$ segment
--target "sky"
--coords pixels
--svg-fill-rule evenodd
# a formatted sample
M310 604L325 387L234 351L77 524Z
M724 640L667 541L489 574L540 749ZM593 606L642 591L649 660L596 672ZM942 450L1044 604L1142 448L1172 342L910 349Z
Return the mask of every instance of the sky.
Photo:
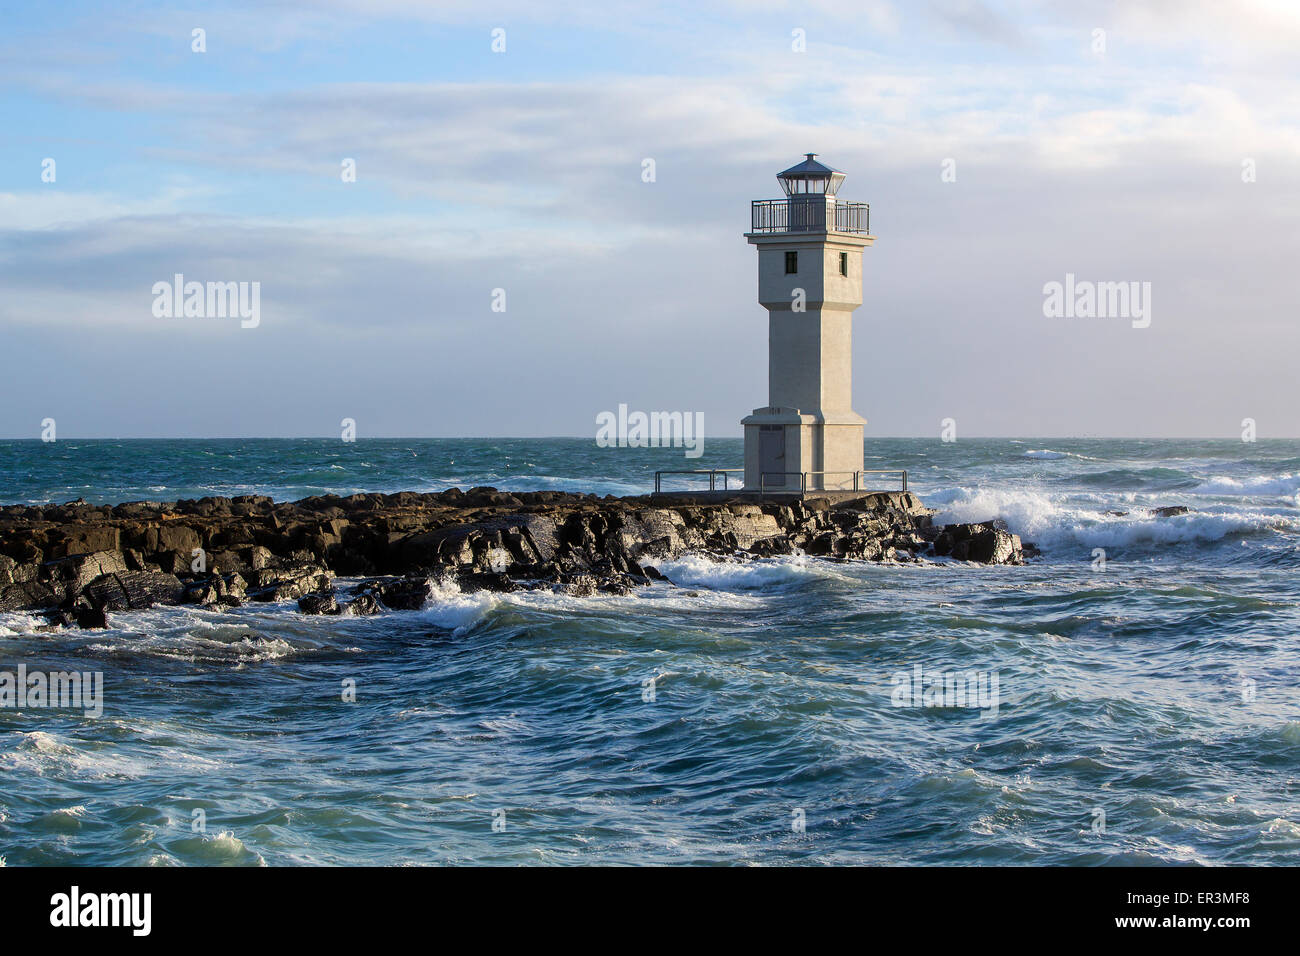
M415 2L411 0L165 4L129 2L6 4L0 16L0 437L37 438L49 417L62 437L332 437L350 417L358 437L595 435L597 415L613 409L702 412L709 437L740 435L740 418L767 402L767 314L757 303L757 253L746 241L750 201L780 195L775 174L811 152L848 175L839 197L869 204L875 244L864 252L864 303L854 317L854 404L873 436L937 436L948 418L962 436L1238 436L1249 417L1262 437L1300 437L1296 255L1300 252L1300 4L1278 0L727 2ZM1122 317L1046 317L1044 287L1072 275L1082 281L1150 283L1149 325ZM156 315L154 286L180 273L186 281L259 283L259 318Z

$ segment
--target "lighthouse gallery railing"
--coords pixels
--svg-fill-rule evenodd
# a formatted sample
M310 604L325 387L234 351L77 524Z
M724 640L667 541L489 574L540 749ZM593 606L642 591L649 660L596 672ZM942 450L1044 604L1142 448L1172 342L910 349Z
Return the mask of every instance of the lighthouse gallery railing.
M834 229L827 230L827 205L823 202L803 202L781 199L777 200L757 200L752 202L752 233L771 233L825 231L855 234L869 234L869 203L837 203L833 206L834 212Z
M798 472L760 472L760 497L771 491L780 494L790 494L795 492L784 482L787 477L799 478L798 493L803 494L816 489L809 488L813 478L819 476L824 480L827 476L853 476L853 489L820 489L831 490L869 491L864 478L868 475L889 475L901 477L901 492L908 492L908 472L904 469L876 469L867 470L836 472L820 471ZM743 473L743 468L725 469L659 470L654 473L654 495L662 494L662 477L666 475L709 475L709 491L716 491L716 479L720 474L723 479L723 491L729 491L728 474ZM780 482L769 483L768 478L781 478Z

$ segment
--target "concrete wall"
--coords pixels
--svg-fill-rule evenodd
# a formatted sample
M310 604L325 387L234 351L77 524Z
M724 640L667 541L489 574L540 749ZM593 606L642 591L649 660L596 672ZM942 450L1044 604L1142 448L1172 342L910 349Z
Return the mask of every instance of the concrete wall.
M749 234L749 241L759 248L759 301L769 312L769 404L745 420L746 488L758 488L759 472L775 470L761 461L761 424L782 425L786 436L783 472L854 472L863 468L863 419L852 411L852 311L862 303L862 250L874 240L870 237L820 233ZM809 488L824 489L852 488L852 474L809 478ZM797 271L785 273L785 254L791 250L798 254ZM803 290L802 311L794 311L795 290ZM840 253L847 254L847 276L840 275ZM791 490L798 488L798 478L789 478Z
M790 310L794 288L804 288L808 307L852 310L862 304L862 250L871 243L869 238L821 234L775 234L753 237L749 240L759 246L759 302L770 310ZM798 272L788 275L784 273L785 254L788 250L798 252ZM839 276L839 252L848 252L849 276Z

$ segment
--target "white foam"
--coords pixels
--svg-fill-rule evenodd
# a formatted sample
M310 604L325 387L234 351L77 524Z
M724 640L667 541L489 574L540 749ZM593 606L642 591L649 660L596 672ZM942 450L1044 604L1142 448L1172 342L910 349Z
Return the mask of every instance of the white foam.
M1130 504L1136 496L1060 495L1030 489L988 488L954 488L926 495L927 502L940 510L934 519L937 524L980 522L1001 517L1011 531L1042 547L1120 547L1147 544L1172 544L1186 542L1217 542L1232 534L1251 533L1273 529L1286 530L1300 527L1295 516L1259 510L1219 507L1163 518L1152 515L1149 504ZM1108 512L1121 502L1129 513L1117 516Z
M1080 524L1064 530L1077 542L1089 547L1124 546L1139 544L1214 543L1232 535L1295 527L1295 521L1287 516L1258 512L1233 512L1229 513L1193 513L1166 518L1150 516L1100 516L1095 523Z
M458 635L485 618L499 602L497 595L491 592L480 591L467 594L462 592L458 584L452 580L443 582L431 581L429 595L419 614L426 620L440 627L452 629Z
M936 491L925 496L926 503L940 512L933 519L938 524L982 522L998 518L1005 520L1012 531L1035 541L1059 527L1067 517L1059 503L1050 495L1026 489L1016 490L1001 488L975 488L959 487Z
M705 607L719 609L751 609L759 598L747 591L734 592L697 585L705 589L697 591L691 583L683 582L682 588L666 583L655 583L648 587L637 587L627 594L616 594L601 592L591 595L580 596L544 589L503 595L503 602L512 605L552 610L570 610L575 613L618 615L641 612L642 608L628 608L631 602L650 603L657 609L670 610L698 610Z
M27 612L9 612L0 615L0 637L9 637L36 634L36 627L49 623L44 618Z
M91 750L66 743L53 735L42 731L20 732L17 744L0 755L0 768L43 775L50 774L60 777L69 776L94 779L145 778L157 774L157 762L143 757L131 757L103 748ZM172 765L182 765L199 772L210 772L220 766L218 762L173 748L167 756Z
M174 628L168 633L151 634L143 640L145 649L167 656L177 656L203 660L237 660L241 662L256 662L281 659L296 654L297 648L287 640L279 637L269 637L250 632L247 625L228 621L186 622L182 630ZM131 647L140 647L140 642L137 637Z
M698 555L686 555L679 558L658 564L657 568L675 584L725 590L744 590L764 588L810 578L827 576L830 566L807 556L795 556L742 561L719 561Z
M1290 473L1273 476L1258 476L1240 480L1225 476L1205 480L1193 490L1196 494L1220 496L1276 496L1295 499L1300 506L1300 475Z

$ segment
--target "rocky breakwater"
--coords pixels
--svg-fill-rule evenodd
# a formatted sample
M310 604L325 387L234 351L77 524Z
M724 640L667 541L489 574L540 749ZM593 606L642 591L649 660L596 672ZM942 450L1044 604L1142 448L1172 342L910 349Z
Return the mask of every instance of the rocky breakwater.
M305 613L362 614L422 607L436 582L454 582L463 590L507 591L544 587L576 594L623 593L663 578L655 564L691 552L735 560L801 553L830 559L911 562L934 556L984 563L1015 564L1024 561L1021 542L997 523L936 526L930 511L911 493L873 493L847 500L817 498L781 503L742 498L704 503L686 496L621 498L551 492L513 493L479 488L431 494L320 496L282 504L261 496L96 506L77 501L57 506L0 507L0 611L39 611L57 625L106 626L109 613L166 604L237 606L248 601L296 600ZM338 577L361 578L344 592L334 584Z

